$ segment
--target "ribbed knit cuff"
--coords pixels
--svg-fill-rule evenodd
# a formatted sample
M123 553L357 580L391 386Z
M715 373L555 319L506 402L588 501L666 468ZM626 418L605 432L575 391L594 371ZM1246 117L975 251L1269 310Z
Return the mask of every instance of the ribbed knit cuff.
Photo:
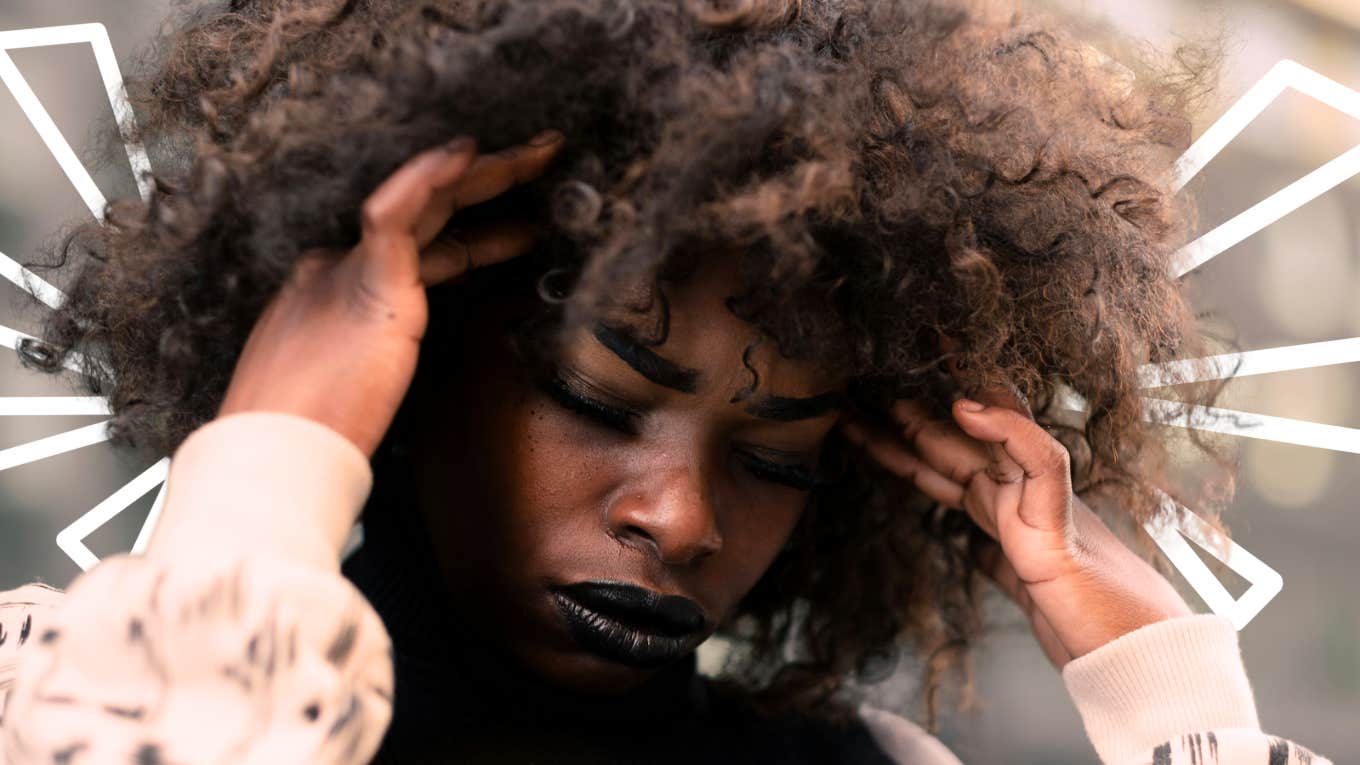
M245 551L290 559L338 571L339 554L372 487L372 471L368 459L353 443L332 429L310 419L281 412L253 411L233 414L209 422L193 432L173 455L161 517L147 548L147 555L196 557Z
M1217 728L1260 728L1252 691L1240 655L1237 633L1228 618L1211 613L1169 619L1142 627L1068 663L1062 673L1064 682L1083 720L1087 733L1103 763L1114 765L1146 761L1154 747L1183 734Z

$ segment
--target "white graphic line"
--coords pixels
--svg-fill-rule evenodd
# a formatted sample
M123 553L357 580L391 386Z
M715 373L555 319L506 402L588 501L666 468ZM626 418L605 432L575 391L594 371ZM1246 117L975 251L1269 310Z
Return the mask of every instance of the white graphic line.
M101 223L108 202L8 53L11 49L89 43L141 197L148 202L152 194L151 166L145 147L131 139L137 127L110 38L101 23L0 31L0 82L9 88L24 114L92 214ZM84 570L97 563L97 559L83 542L84 537L116 515L149 489L141 487L153 478L163 481L169 461L167 457L59 534L56 544ZM108 421L0 451L0 471L107 440ZM12 397L0 399L0 415L26 415L109 414L107 402L97 397ZM62 291L0 253L0 275L56 310L66 301ZM163 494L161 490L133 548L143 548L159 515ZM0 344L16 351L21 340L37 338L0 325ZM63 367L81 374L86 361L78 354L70 353Z
M81 162L6 51L0 48L0 79L11 91L23 112L35 129L94 217L103 220L106 199L87 170Z
M1236 436L1325 449L1360 455L1360 429L1346 427L1199 405L1190 405L1162 399L1148 398L1145 402L1145 419L1152 422Z
M131 552L139 555L144 553L156 525L160 517L166 490L166 484L163 479L157 495L133 545ZM165 475L168 475L169 464L168 460L162 460L165 464L163 469Z
M136 127L135 116L128 99L121 71L118 66L115 53L105 27L101 24L89 24L89 39L106 92L124 143L125 152L141 197L145 201L149 201L153 190L152 170L147 152L142 144L131 140Z
M123 78L106 27L97 23L53 27L0 31L0 80L9 86L24 113L41 137L96 219L102 220L106 200L5 50L57 45L87 43L91 46L107 98L124 141L124 148L141 197L149 201L152 192L151 167L144 145L128 140L135 131L135 117L128 100Z
M1140 370L1140 386L1145 389L1163 387L1168 385L1267 374L1360 362L1360 337L1342 339L1225 354L1199 359L1177 361L1156 365L1145 365Z
M57 288L0 251L0 275L17 286L35 297L52 309L58 309L65 301L65 295Z
M163 483L168 468L169 458L163 458L142 473L57 534L55 543L84 571L99 563L99 559L84 543L85 538L127 508L157 485Z
M1177 162L1173 171L1173 188L1178 191L1195 176L1235 138L1241 133L1288 88L1292 88L1360 121L1360 93L1294 61L1286 59L1277 63L1230 108L1203 133Z
M75 429L6 449L0 450L0 471L20 466L95 444L108 440L107 428L108 420L94 424Z
M103 24L96 23L79 24L0 31L0 49L16 49L85 43L101 36L108 38Z
M1283 589L1283 579L1280 574L1237 543L1223 537L1207 521L1176 503L1163 493L1160 520L1151 521L1144 527L1171 562L1214 613L1228 617L1239 632ZM1187 538L1251 583L1251 587L1235 600L1189 545ZM1180 521L1173 524L1169 519L1177 515Z
M1360 146L1356 146L1195 240L1181 249L1176 255L1176 276L1182 276L1333 188L1360 173Z
M1172 171L1173 189L1180 190L1288 88L1292 88L1360 121L1360 93L1286 58L1276 64L1201 136L1176 163ZM1246 238L1360 172L1360 147L1355 147L1183 248L1177 255L1176 276L1182 276Z
M92 415L106 416L112 414L107 398L94 396L12 396L0 398L0 416L47 416Z

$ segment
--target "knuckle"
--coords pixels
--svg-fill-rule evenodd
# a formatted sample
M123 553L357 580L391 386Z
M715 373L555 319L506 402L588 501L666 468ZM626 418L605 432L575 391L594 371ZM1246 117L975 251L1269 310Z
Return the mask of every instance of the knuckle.
M1070 469L1070 454L1064 446L1050 436L1045 435L1043 450L1044 468L1053 470L1058 472L1065 473Z
M972 467L961 464L956 464L950 466L950 472L946 475L950 480L962 486L967 486L982 472L982 468L977 466Z
M943 422L932 420L913 426L907 426L906 430L909 440L916 444L937 440L948 432L948 426Z
M373 196L364 201L360 209L360 221L362 229L366 231L378 230L384 227L390 218L390 210L381 197Z
M1024 479L1025 475L1023 470L1015 465L993 463L987 470L989 477L997 483L1008 484L1017 483Z

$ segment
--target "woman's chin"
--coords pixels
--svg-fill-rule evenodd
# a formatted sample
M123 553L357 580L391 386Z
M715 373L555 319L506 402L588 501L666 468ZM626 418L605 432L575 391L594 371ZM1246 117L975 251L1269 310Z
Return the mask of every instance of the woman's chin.
M546 684L559 689L590 696L605 696L622 695L642 685L661 668L645 669L631 666L600 656L578 647L572 646L566 650L537 646L518 658L527 670Z

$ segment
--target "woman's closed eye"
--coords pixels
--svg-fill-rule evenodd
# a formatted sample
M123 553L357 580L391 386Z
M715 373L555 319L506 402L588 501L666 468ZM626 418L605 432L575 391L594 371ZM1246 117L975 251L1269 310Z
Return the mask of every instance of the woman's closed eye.
M644 413L625 405L605 402L580 390L573 374L558 372L545 376L539 384L550 398L567 410L624 435L636 436ZM820 484L813 469L799 462L787 462L760 457L753 449L739 448L734 450L735 456L747 472L758 479L787 486L800 491L808 491Z
M559 372L548 375L541 380L541 386L550 398L568 410L585 417L591 421L627 435L638 435L642 414L634 409L622 405L603 402L593 396L581 392L577 387L578 383L567 381L569 376Z

